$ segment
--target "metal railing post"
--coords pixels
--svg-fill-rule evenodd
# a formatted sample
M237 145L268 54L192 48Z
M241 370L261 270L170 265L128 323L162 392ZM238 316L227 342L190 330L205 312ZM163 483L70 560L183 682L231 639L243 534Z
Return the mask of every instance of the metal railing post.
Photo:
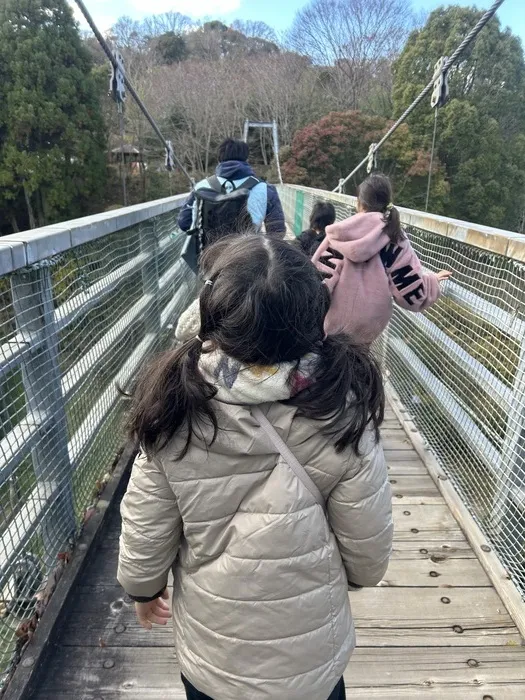
M41 337L44 341L24 356L21 365L27 412L41 426L40 438L31 451L33 468L41 499L48 501L41 523L41 532L45 553L45 565L50 568L55 564L58 553L63 550L75 528L72 486L72 465L69 457L67 420L61 387L61 373L59 361L59 341L55 325L52 278L49 266L16 272L11 279L11 285L14 312L17 329L24 338Z
M522 488L525 481L525 339L522 339L520 347L520 354L512 389L512 398L508 411L506 432L501 452L501 478L498 489L494 496L489 523L495 535L501 535L508 524L509 505L515 501L511 497L513 491L517 491Z
M142 223L139 228L139 232L140 248L141 252L147 254L147 261L143 264L141 272L142 280L143 292L145 296L150 296L151 300L145 312L145 327L146 333L152 333L156 335L155 347L160 342L161 326L161 314L159 294L159 247L157 223L157 218Z

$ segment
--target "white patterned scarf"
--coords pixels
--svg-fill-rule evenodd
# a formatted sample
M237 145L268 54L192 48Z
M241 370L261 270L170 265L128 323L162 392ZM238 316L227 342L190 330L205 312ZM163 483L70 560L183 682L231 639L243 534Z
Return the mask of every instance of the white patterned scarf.
M227 403L243 405L256 405L264 403L286 400L299 393L310 385L318 356L314 354L308 354L301 359L298 365L294 362L282 363L270 366L245 365L219 351L202 353L199 363L199 367L205 379L218 388L217 400Z

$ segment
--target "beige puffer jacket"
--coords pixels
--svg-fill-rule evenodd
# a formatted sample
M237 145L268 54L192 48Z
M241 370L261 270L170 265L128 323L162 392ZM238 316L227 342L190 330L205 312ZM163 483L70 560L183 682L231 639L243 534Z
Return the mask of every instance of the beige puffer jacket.
M368 433L362 440L362 456L358 458L349 448L339 455L320 430L320 423L296 415L296 408L278 403L261 404L262 409L327 499L329 526L321 507L278 454L246 406L215 402L220 429L216 442L208 450L203 442L194 439L185 458L177 462L174 457L182 442L177 437L150 461L142 454L137 457L122 508L123 523L118 579L130 596L153 597L166 586L170 568L174 574L173 612L176 652L183 673L198 689L216 700L326 700L345 670L356 641L348 598L348 581L364 586L375 586L386 573L392 542L391 496L382 449Z

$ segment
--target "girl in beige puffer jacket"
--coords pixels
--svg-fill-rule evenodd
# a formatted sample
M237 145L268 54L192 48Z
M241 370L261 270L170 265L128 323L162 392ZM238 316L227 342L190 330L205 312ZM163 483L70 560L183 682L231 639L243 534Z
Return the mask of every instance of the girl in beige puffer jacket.
M205 251L201 265L208 277L200 294L200 326L197 336L155 360L139 380L130 416L130 431L142 444L122 506L122 525L118 578L135 603L141 625L165 624L170 616L166 591L170 569L174 577L172 608L176 649L188 698L202 700L341 700L345 697L342 677L356 642L348 597L348 583L371 587L381 580L387 568L392 539L391 499L383 453L377 437L384 407L380 373L366 352L352 346L346 336L324 337L323 322L331 300L321 277L302 252L285 242L257 235L223 241ZM261 428L267 417L312 481L326 511Z

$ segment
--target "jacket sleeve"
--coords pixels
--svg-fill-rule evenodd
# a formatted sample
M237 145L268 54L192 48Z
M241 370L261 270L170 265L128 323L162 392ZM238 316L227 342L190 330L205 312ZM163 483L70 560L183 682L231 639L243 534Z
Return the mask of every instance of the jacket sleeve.
M401 307L410 311L417 312L424 311L437 301L441 292L437 276L433 272L424 273L420 262L408 239L404 239L400 245L390 244L381 252L391 291L394 301Z
M267 208L265 220L265 227L266 233L275 234L286 234L286 226L284 214L278 193L273 185L267 185Z
M337 286L343 266L344 260L341 255L340 257L334 257L334 252L330 247L330 243L327 237L321 243L315 252L312 257L312 261L324 277L324 282L332 295Z
M132 598L153 599L167 586L169 572L177 556L182 530L182 522L176 499L163 469L156 459L149 460L143 453L139 453L134 464L129 484L121 506L122 524L117 578L124 589Z
M192 303L180 317L175 332L175 336L178 341L185 342L197 336L199 332L201 323L200 312L200 299L196 298Z
M180 212L178 219L178 225L182 231L188 231L191 229L193 220L193 207L195 200L195 196L193 192L192 192L183 206Z
M352 460L352 464L344 477L332 491L328 500L328 518L337 541L349 582L358 586L373 586L379 584L386 572L391 553L393 533L391 491L382 447L374 441L371 433L362 442L368 442L370 449L366 454Z

